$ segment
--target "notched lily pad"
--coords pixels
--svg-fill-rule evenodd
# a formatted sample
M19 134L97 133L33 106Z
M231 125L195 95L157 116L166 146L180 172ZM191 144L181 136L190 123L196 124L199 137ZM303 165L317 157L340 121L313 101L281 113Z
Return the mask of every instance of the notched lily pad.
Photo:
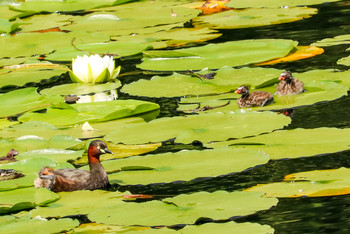
M19 189L7 191L0 192L1 203L0 208L0 213L7 213L36 207L37 206L42 206L55 201L59 199L59 195L48 190L43 188L39 189L31 188L22 188L24 189Z
M219 113L209 113L205 115L198 116L192 115L193 116L177 117L156 119L147 123L133 124L112 131L104 137L106 141L111 141L115 143L134 144L165 141L176 137L175 142L182 143L190 143L196 140L204 142L228 140L230 138L238 138L255 135L281 128L290 123L290 119L285 116L270 112L249 112L245 113L238 111L237 112Z
M210 218L216 220L220 220L227 219L233 216L243 216L255 213L259 210L265 210L277 204L278 200L262 198L260 193L235 192L231 193L224 191L217 191L213 193L201 192L188 195L180 195L173 198L164 199L163 201L155 201L139 203L125 202L112 206L105 207L89 214L88 218L93 221L116 225L123 225L166 226L177 224L193 224L197 220L202 217Z
M246 190L253 191L265 192L265 197L300 197L304 196L313 197L332 196L349 194L350 192L349 182L350 178L350 170L347 168L338 168L340 169L326 170L319 170L303 172L292 174L286 176L283 182L279 182L268 184L264 184L258 185Z

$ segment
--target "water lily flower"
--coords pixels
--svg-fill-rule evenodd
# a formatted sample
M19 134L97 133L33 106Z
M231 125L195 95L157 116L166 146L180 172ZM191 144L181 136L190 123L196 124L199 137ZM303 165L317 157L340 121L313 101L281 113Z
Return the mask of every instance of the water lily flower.
M72 60L72 71L69 72L71 80L78 83L101 83L106 82L111 79L115 79L118 75L120 71L120 65L115 69L114 61L112 56L106 56L102 57L96 54L97 55L86 56L88 55L81 56L77 56L77 58Z

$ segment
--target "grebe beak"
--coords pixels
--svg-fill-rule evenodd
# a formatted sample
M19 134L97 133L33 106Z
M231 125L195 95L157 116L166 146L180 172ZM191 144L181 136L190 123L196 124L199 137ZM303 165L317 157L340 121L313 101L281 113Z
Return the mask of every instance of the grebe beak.
M240 94L241 92L241 90L236 90L234 93Z
M103 153L113 154L112 153L109 149L105 148L106 149L101 149L99 150Z

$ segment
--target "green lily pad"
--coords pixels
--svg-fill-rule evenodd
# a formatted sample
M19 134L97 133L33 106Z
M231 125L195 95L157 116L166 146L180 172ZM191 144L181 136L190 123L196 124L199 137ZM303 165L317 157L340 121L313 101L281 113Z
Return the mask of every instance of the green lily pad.
M22 188L24 189L19 189L7 191L0 192L1 203L0 206L0 213L2 214L36 207L37 206L42 206L55 201L59 199L59 195L48 190L43 188L42 189L28 188Z
M194 19L194 25L198 27L207 27L215 29L224 29L245 28L262 26L269 25L286 23L300 20L311 17L312 15L317 14L318 10L314 8L300 7L286 8L253 8L234 10L224 11L219 13L207 15L200 16Z
M185 234L206 233L215 233L219 230L221 234L228 234L233 233L237 234L256 233L274 233L274 229L271 227L267 225L262 225L255 223L237 223L230 221L232 222L222 223L208 223L201 225L188 225L181 229L181 233Z
M95 43L104 42L109 40L109 35L103 34L97 32L92 34L83 32L71 32L67 33L61 32L49 32L45 33L22 33L15 36L4 36L0 37L0 43L2 44L2 48L0 52L0 58L5 57L14 57L25 56L40 55L49 53L55 50L71 47L71 43L74 37L75 39L74 43L78 47L82 44ZM58 37L61 40L57 40Z
M175 181L188 181L200 177L214 177L230 173L242 171L255 166L268 163L269 157L261 152L241 149L241 150L220 149L216 150L190 151L183 151L175 153L168 153L152 155L131 157L123 159L104 161L103 166L107 172L112 172L116 170L122 171L109 175L109 179L113 184L113 180L119 184L127 185L159 183L167 183ZM82 169L89 169L85 165ZM129 170L132 166L136 170Z
M82 156L84 152L84 150L76 151L71 150L53 149L39 149L41 150L26 151L28 152L21 153L15 158L19 160L34 158L49 158L54 160L57 162L65 162L69 160L74 160Z
M342 35L336 36L332 38L326 38L316 42L312 44L311 45L311 46L324 47L337 45L346 44L350 44L350 34L344 34L346 35Z
M53 14L32 15L34 16L23 18L25 19L21 19L21 32L31 32L50 29L58 27L71 23L71 21L73 17L72 15L67 15L55 13L51 13Z
M331 69L327 69L325 70L313 70L302 73L296 73L292 75L296 77L296 78L304 82L325 81L332 81L340 83L344 85L345 86L350 88L350 71L342 71Z
M0 169L13 169L19 171L20 171L24 174L34 173L38 173L41 169L41 168L46 166L49 167L57 169L66 168L74 168L71 164L67 163L57 163L54 159L36 157L35 158L23 159L25 160L18 161L11 163L4 164L0 164Z
M214 113L198 116L191 116L156 119L147 123L131 124L113 131L105 136L105 141L111 141L115 143L136 144L164 141L172 138L176 138L175 142L182 143L190 143L196 140L204 142L226 140L230 138L238 138L260 134L264 132L268 132L282 127L290 123L290 119L285 116L270 112L265 112L261 113L255 112L244 113L240 112L235 112L231 113Z
M139 203L128 202L120 203L116 205L105 207L97 210L89 214L88 218L93 221L107 224L122 225L168 226L176 224L193 224L197 220L202 217L218 220L227 219L233 216L245 216L256 212L259 210L265 210L277 204L277 199L265 199L261 197L261 193L257 193L237 192L229 193L225 191L217 191L213 193L201 192L188 195L180 195L173 198L169 198L162 201L155 201Z
M100 190L89 191L87 190L81 190L83 191L65 192L59 192L60 199L54 203L50 204L46 207L38 207L30 212L33 218L38 215L45 217L62 217L74 215L84 214L88 214L95 210L97 206L100 207L111 206L111 204L117 204L123 202L123 195L127 194L129 193L111 192Z
M348 56L343 58L342 58L337 61L337 64L348 66L350 66L350 56Z
M292 174L286 176L284 182L277 182L275 183L258 185L248 189L248 190L253 191L265 192L265 197L298 197L305 196L312 197L329 196L344 195L350 193L349 181L350 181L350 170L347 168L338 168L340 169L326 170L322 170L310 171Z
M299 129L276 131L271 133L244 139L208 144L206 146L215 148L228 146L242 148L240 147L257 150L261 150L269 155L273 159L293 158L311 156L330 153L333 153L349 149L349 144L348 140L350 136L350 129L324 128L318 128L316 129Z
M143 52L145 57L142 62L138 67L145 70L171 71L192 70L201 70L205 68L213 69L225 66L237 66L244 65L266 61L286 56L288 54L294 49L297 44L297 42L289 40L265 39L259 40L248 40L236 41L214 44L209 44L204 46L168 51L151 51Z
M9 70L5 69L7 70L0 70L0 88L8 86L24 86L25 84L32 83L38 83L43 80L49 79L53 77L58 77L64 73L66 72L66 71L59 69L36 69L14 70L16 71Z
M12 9L18 11L24 11L47 12L62 12L62 11L66 12L83 10L115 5L126 3L133 0L123 0L119 1L111 0L102 0L97 2L95 1L77 0L66 2L68 1L54 0L55 1L49 0L41 0L39 1L31 1L21 2L20 4L16 4L11 6Z
M183 75L175 72L172 76L155 76L150 80L146 80L142 79L136 82L123 86L122 91L128 93L132 95L154 97L177 97L187 95L196 95L217 93L226 92L232 89L231 87L227 87L221 86L216 85L196 77L192 77L187 75Z
M33 187L34 180L38 177L37 173L29 173L22 177L16 179L8 180L4 180L0 182L0 192L5 191L18 189L20 188Z
M113 90L121 86L121 82L118 80L114 81L116 82L111 82L102 84L80 83L76 83L66 84L54 86L50 88L41 90L39 94L46 95L50 94L53 95L79 95L93 93L100 93L104 91Z
M0 34L4 33L8 33L9 34L17 30L19 26L19 23L12 23L6 19L2 18L0 18Z
M113 101L96 102L88 103L79 103L71 105L72 109L60 109L48 108L46 113L27 113L21 116L19 120L24 122L31 121L44 121L51 124L58 126L69 125L80 123L87 121L92 122L100 122L123 118L155 110L159 108L159 105L150 102L134 100L117 100ZM93 112L90 110L94 110Z
M159 49L169 47L173 47L182 46L194 42L202 42L214 39L222 35L215 30L212 30L208 28L176 28L168 30L161 30L161 31L154 29L157 27L154 27L143 33L140 32L131 34L114 36L112 39L121 42L131 42L129 41L140 43L144 43L150 45L155 49Z
M6 59L0 59L0 67L14 65L21 64L29 59L27 58L10 58Z
M37 88L27 88L16 90L0 95L0 104L2 107L0 111L0 118L12 116L18 114L25 113L23 112L30 111L39 110L51 105L50 102L57 102L62 101L63 103L63 98L55 96L49 97L50 99L45 98L47 97L42 96L37 93Z
M6 119L0 119L0 129L2 129L16 124L19 122L11 121L10 121Z
M226 4L226 6L235 8L239 8L260 7L268 7L266 8L272 7L279 8L283 6L293 7L294 6L299 6L318 5L318 4L340 1L338 0L286 0L282 2L278 0L237 0L235 1L230 1L230 2Z
M111 42L107 43L102 43L84 44L77 46L81 51L80 51L75 48L71 46L61 49L57 50L51 54L46 57L47 60L62 61L70 61L74 58L78 56L90 55L91 53L104 54L109 54L116 55L113 57L120 57L131 56L139 53L150 48L150 46L144 44L129 42Z
M74 233L82 233L84 234L92 232L101 233L109 233L113 232L115 233L122 232L126 232L133 233L134 230L136 234L137 233L142 230L142 233L148 232L148 230L153 230L149 228L151 227L145 227L125 226L109 225L94 223L85 223L83 224L82 224L78 227L74 229ZM171 229L164 228L166 233L172 232L171 231ZM162 229L156 229L156 231L162 233ZM176 232L175 229L173 232L177 233Z
M30 218L29 216L25 216L20 218L17 218L13 216L2 216L0 219L0 231L3 233L27 233L30 226L30 232L35 233L40 233L44 232L49 233L55 233L66 232L74 228L79 225L79 221L68 218L60 219L57 220L53 219L48 220L44 219L39 216L35 218Z

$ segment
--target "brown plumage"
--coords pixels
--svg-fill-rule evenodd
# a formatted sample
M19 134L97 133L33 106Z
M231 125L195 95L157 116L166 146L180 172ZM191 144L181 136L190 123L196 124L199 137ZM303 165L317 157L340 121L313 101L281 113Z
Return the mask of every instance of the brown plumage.
M234 92L242 95L237 101L237 102L240 107L249 107L264 106L272 103L273 101L273 94L263 91L257 91L250 93L249 92L249 88L246 86L241 86Z
M37 188L44 187L51 190L55 192L67 191L84 190L91 190L103 188L109 185L109 182L107 174L99 160L100 155L107 153L113 153L107 149L107 145L102 141L98 140L95 140L90 143L88 151L88 159L89 163L90 171L77 169L65 169L55 170L51 168L47 167L42 168L39 173L39 177L34 181L34 186Z
M286 95L294 95L299 94L305 91L304 86L304 84L300 81L294 78L293 77L291 73L292 72L286 71L280 75L279 80L281 80L281 82L277 85L276 90L276 94L279 95L283 96Z

